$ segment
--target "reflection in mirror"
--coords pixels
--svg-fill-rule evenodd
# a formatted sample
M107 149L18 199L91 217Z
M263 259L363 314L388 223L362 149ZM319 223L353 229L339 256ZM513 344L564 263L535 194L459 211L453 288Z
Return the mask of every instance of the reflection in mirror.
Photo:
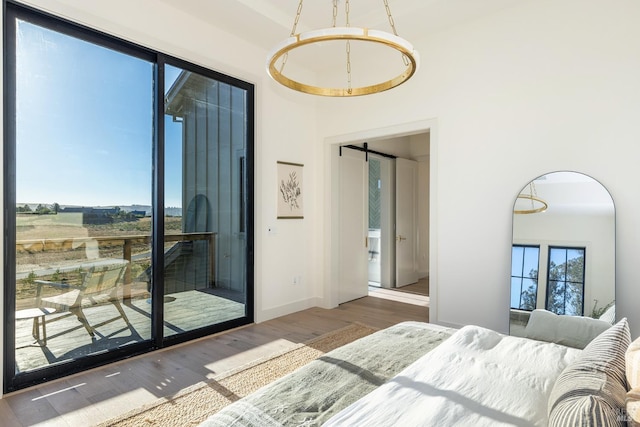
M525 330L533 309L544 309L559 315L581 316L604 319L612 323L615 319L615 208L610 194L600 183L586 175L574 172L554 172L539 177L527 184L517 195L514 203L511 275L510 329L511 335L526 336Z

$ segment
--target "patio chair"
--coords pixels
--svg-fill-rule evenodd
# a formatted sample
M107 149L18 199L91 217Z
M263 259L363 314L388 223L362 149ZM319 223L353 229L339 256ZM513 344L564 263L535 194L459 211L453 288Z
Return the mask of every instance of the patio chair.
M47 323L59 320L74 314L92 338L96 336L94 329L121 318L126 322L128 328L132 327L118 299L117 291L127 265L126 263L103 266L95 266L82 273L82 281L80 285L73 285L65 283L59 283L41 280L36 280L37 287L36 302L38 308L53 308L58 313L68 313L64 315L50 319ZM120 315L92 326L88 321L83 309L88 307L102 305L106 303L114 304ZM43 290L47 285L65 292L52 296L43 296Z

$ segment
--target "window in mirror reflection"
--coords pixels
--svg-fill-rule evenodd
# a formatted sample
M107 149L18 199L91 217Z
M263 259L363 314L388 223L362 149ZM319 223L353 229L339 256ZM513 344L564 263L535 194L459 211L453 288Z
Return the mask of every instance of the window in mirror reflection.
M547 310L551 311L557 314L582 316L584 312L584 294L585 248L579 248L557 247L549 246L549 257L547 301L546 306Z
M537 292L538 285L539 246L513 245L512 250L511 294L511 309L517 309L531 311L536 308Z

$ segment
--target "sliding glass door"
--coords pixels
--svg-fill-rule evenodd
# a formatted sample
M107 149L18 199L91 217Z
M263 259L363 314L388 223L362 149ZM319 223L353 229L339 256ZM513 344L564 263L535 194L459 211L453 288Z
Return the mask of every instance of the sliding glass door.
M247 295L246 269L247 237L246 159L247 155L247 90L183 68L167 65L165 69L165 181L164 311L164 335L168 336L232 320L245 315Z
M7 2L5 51L4 166L5 249L4 391L11 391L135 354L252 322L252 209L253 85Z

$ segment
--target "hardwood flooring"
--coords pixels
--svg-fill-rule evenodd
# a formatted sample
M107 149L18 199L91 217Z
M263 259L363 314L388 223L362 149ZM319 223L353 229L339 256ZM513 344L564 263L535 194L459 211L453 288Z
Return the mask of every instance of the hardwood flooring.
M369 292L369 296L387 299L410 304L421 305L428 308L430 303L429 292L429 281L428 277L419 280L417 283L397 288L384 288L377 286L372 286L370 281Z
M143 405L153 402L159 397L168 396L199 382L257 359L292 347L296 344L337 329L356 321L378 328L384 328L405 320L428 321L428 307L369 296L342 305L334 309L313 308L258 324L254 324L227 332L106 366L5 396L0 401L0 418L3 426L92 426Z
M370 291L380 290L385 291L389 291L404 294L405 298L407 296L406 294L414 295L418 295L426 297L430 296L429 295L429 278L427 277L425 278L419 279L419 281L413 284L407 285L401 287L387 288L380 287L379 283L369 282L369 287Z
M400 292L411 293L422 295L429 296L429 277L420 279L417 283L401 287L395 289Z
M426 307L429 307L430 299L428 296L414 293L402 292L394 288L390 289L370 286L368 295L371 296L410 304L419 305Z

